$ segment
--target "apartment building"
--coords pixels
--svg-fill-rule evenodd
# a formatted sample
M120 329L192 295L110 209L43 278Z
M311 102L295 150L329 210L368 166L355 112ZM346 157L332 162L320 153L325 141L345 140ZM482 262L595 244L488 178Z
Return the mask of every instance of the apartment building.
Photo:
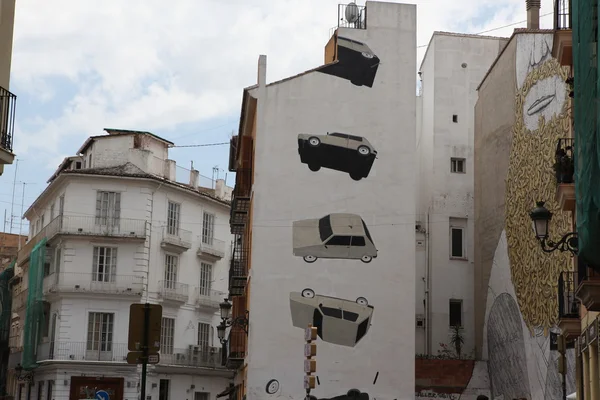
M112 398L137 399L140 391L140 367L126 363L130 304L144 302L161 304L163 310L160 363L149 367L146 394L160 400L191 399L210 400L228 383L233 374L222 366L221 349L215 328L220 319L218 314L219 304L226 296L231 236L227 227L231 200L225 196L228 191L222 180L216 182L215 189L198 186L199 172L191 169L188 183L176 182L176 162L169 159L168 149L174 143L147 132L106 129L107 134L89 137L73 157L66 158L49 180L47 187L24 214L30 225L30 238L19 254L13 286L13 317L10 335L9 386L18 399L47 399L92 398L98 390L105 390Z
M15 158L13 151L13 140L15 115L16 95L9 91L11 64L12 58L13 36L15 8L15 0L4 0L0 2L0 176L4 170L4 165L12 164Z
M477 87L508 39L495 37L438 32L433 33L420 68L421 94L417 99L418 114L417 151L419 159L419 190L417 204L417 227L416 334L416 354L435 355L442 349L440 342L452 348L450 339L454 332L459 331L464 341L461 356L474 356L474 299L473 295L474 267L474 108L477 97Z
M307 394L303 385L305 329L312 324L319 332L316 377L306 379L316 385L311 394L315 399L349 395L373 398L414 398L415 223L416 176L415 137L416 6L368 1L365 6L340 5L340 15L345 18L326 45L323 66L276 82L266 83L267 56L259 56L257 84L243 90L240 130L232 142L231 168L237 172L232 205L231 230L237 237L229 280L234 320L250 322L234 324L227 335L227 366L237 370L234 398L252 400L283 397L300 398Z

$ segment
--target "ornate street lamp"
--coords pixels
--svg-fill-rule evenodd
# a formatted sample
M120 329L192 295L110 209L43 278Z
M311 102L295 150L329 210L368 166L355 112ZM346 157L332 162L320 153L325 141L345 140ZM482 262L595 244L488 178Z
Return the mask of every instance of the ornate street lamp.
M219 305L220 309L220 313L222 320L220 324L217 328L218 337L222 344L226 343L225 334L227 328L236 326L242 328L246 334L248 334L249 318L249 312L247 309L244 316L240 316L232 319L231 314L232 305L227 298L221 303Z
M541 247L544 252L550 253L556 250L563 252L568 251L575 255L578 253L578 241L577 232L570 232L566 234L557 242L555 242L549 238L549 225L553 214L544 206L545 202L541 201L538 201L535 208L529 214L533 224L533 228L537 239L540 243Z

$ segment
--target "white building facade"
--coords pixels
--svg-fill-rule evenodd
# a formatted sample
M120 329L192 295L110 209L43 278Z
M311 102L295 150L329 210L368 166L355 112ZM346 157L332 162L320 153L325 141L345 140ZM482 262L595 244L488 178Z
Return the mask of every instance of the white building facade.
M252 185L250 196L250 217L244 217L248 228L238 231L250 237L251 262L247 287L238 306L247 308L249 317L247 357L244 350L232 352L227 356L237 359L241 371L235 379L247 400L304 397L304 332L310 323L318 330L314 399L363 394L360 398L405 399L414 398L415 219L416 177L415 136L416 6L403 4L367 2L368 13L359 7L360 19L349 27L339 27L326 47L324 66L278 82L266 83L266 56L260 56L257 85L245 90L240 135L236 143L242 143L238 161L249 166ZM248 212L237 208L235 196L232 214ZM243 188L238 180L234 194Z
M227 385L232 374L222 366L221 347L215 328L219 322L219 304L226 297L231 238L228 226L230 204L224 182L219 181L216 189L198 187L198 171L191 170L189 184L176 183L175 162L168 159L168 148L172 143L146 132L107 130L108 135L90 137L78 152L78 156L67 158L50 180L50 184L25 214L31 225L30 240L18 257L21 283L14 282L13 323L9 368L15 376L20 365L25 373L33 373L33 382L13 381L16 398L46 398L50 399L88 398L86 390L104 390L112 394L109 398L138 399L140 394L140 367L126 363L128 351L129 307L133 303L149 302L162 305L162 325L160 363L149 367L146 394L157 400L193 399L211 400ZM35 325L40 325L39 337L30 333ZM38 261L41 246L45 254L42 264ZM39 309L30 305L40 303Z
M474 356L474 201L474 107L477 100L477 87L508 40L504 38L434 32L419 71L422 86L417 101L418 116L417 147L419 174L419 190L417 202L416 327L415 354L437 355L443 344L455 353L451 338L456 327L460 325L463 342L461 356Z

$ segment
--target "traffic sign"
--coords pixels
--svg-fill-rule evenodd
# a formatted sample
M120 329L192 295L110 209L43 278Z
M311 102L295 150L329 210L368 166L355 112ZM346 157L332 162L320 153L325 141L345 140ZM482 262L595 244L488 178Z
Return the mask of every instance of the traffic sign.
M137 303L130 306L129 327L128 350L134 352L141 351L144 338L145 307L147 306L149 314L148 335L148 349L150 353L154 353L160 351L160 343L162 316L162 306L155 304L141 304Z
M109 396L108 392L107 392L103 390L100 390L95 393L95 399L98 400L110 400L110 396Z
M127 363L132 364L142 364L144 360L144 356L142 351L132 351L134 352L129 352L127 355ZM157 353L149 353L148 356L147 363L150 364L158 364L160 359L159 354Z

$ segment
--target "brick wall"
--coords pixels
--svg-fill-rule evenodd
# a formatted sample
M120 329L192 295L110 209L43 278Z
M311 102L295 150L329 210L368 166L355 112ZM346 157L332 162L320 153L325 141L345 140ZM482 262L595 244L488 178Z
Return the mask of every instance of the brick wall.
M461 393L467 387L472 376L475 364L474 360L427 359L417 359L415 367L415 391L418 392L425 390L433 391L439 393Z

